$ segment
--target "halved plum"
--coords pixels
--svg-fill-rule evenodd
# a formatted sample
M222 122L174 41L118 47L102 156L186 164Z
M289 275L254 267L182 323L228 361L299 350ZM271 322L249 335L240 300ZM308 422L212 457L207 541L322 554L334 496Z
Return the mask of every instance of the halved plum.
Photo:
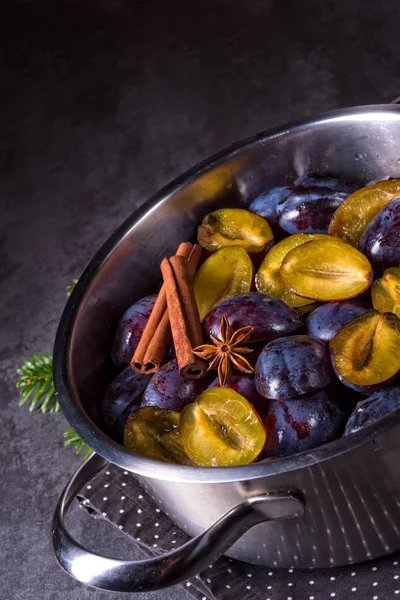
M386 270L381 278L373 282L371 294L373 307L381 313L391 312L400 318L400 267L393 267Z
M286 335L296 330L302 323L301 319L294 310L282 301L274 297L256 292L233 295L223 300L212 309L204 320L203 329L208 339L212 335L218 338L222 317L225 316L232 328L236 330L246 326L252 326L254 329L248 342L255 342L265 340L270 340L281 335Z
M198 241L205 249L212 252L227 247L238 246L243 248L248 252L252 254L264 253L269 246L273 243L273 232L267 220L254 213L244 209L234 208L226 208L216 210L206 216L203 220L198 230Z
M343 384L355 390L367 393L379 390L389 386L397 379L400 373L400 321L398 317L391 313L380 314L377 310L369 310L346 325L337 333L330 343L331 356L335 372Z
M178 428L180 416L179 412L153 407L146 407L139 409L130 415L125 427L123 443L125 448L131 451L149 458L165 462L184 464L192 464L190 460L184 451L180 437Z
M354 301L334 302L330 302L322 305L315 309L308 317L305 324L307 335L322 342L326 343L330 342L339 330L354 319L368 310L368 306L361 302L353 300Z
M394 386L378 392L358 403L356 407L349 418L343 435L348 435L356 432L371 424L377 420L385 416L394 410L400 408L400 386Z
M273 296L283 301L291 307L295 308L312 303L312 301L293 294L287 287L282 279L280 271L283 261L289 252L298 247L308 242L322 238L328 237L324 234L297 234L284 239L272 247L264 259L256 275L256 287L259 292Z
M376 273L382 274L386 268L394 267L398 267L400 263L400 197L392 200L377 214L364 231L360 240L359 247L360 251L365 254L370 261Z
M258 456L264 447L266 439L266 433L260 418L252 406L243 396L231 389L218 387L206 391L198 397L194 403L185 407L181 414L179 425L179 430L184 450L194 464L200 466L211 467L244 465L253 462Z
M365 229L378 213L393 199L400 196L400 179L389 179L372 184L362 188L353 193L344 200L335 212L331 220L328 231L329 234L337 236L353 246L358 247L360 239Z
M368 260L363 254L353 247L339 239L332 236L325 236L325 238L308 242L290 251L283 260L280 272L284 284L292 293L310 299L320 301L334 301L350 299L364 292L372 283L373 273L371 265Z
M323 388L333 381L334 375L330 361L328 347L324 344L305 335L295 335L277 339L268 343L260 354L256 363L255 376L256 388L259 393L266 398L277 400L294 398L298 396L316 391Z
M268 401L257 392L254 375L240 374L234 373L228 380L224 387L232 389L248 400L254 407L259 414L265 411ZM218 376L209 386L208 389L212 389L217 387L221 387Z
M222 248L210 256L200 267L195 276L193 284L195 296L201 320L203 320L213 307L226 297L241 293L249 292L251 288L253 277L253 264L248 254L245 249L239 246L233 246L226 248Z

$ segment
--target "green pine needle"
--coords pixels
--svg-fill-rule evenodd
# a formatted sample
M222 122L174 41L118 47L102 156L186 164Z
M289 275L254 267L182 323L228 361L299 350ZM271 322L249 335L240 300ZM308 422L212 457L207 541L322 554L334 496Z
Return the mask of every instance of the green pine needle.
M72 279L71 283L70 283L66 286L67 296L69 297L72 293L75 287L77 282L78 282L78 279Z
M29 401L29 411L39 411L43 413L51 413L60 411L60 406L55 396L55 391L53 379L53 360L51 355L47 354L39 355L35 354L30 360L24 360L21 368L17 369L17 373L19 377L16 386L20 392L20 406ZM72 428L64 432L64 446L73 446L77 455L83 451L85 460L92 452L92 451L75 432ZM78 280L74 278L66 288L68 297L70 296Z
M24 360L21 368L16 370L19 378L16 384L20 391L20 406L29 401L29 411L39 410L43 413L52 412L58 412L60 407L55 395L52 370L53 366L52 356L45 354L40 356L36 354L29 360ZM67 295L70 296L78 280L74 278L67 287Z
M64 432L64 447L72 445L75 449L76 454L80 454L84 450L84 459L88 458L92 452L92 451L85 443L76 433L71 427L68 430Z
M19 378L16 384L20 391L20 400L19 404L22 405L29 401L29 411L35 411L39 410L43 413L52 412L57 412L61 409L55 396L55 392L53 380L53 365L52 356L47 354L39 355L35 354L30 360L24 360L21 368L17 369L17 373Z

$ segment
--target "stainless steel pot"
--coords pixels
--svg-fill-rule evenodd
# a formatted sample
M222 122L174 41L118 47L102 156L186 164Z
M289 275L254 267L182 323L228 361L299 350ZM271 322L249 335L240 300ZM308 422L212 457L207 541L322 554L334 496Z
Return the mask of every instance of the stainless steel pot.
M164 189L126 221L96 255L80 279L61 319L54 350L54 374L56 391L65 416L82 438L96 453L74 475L64 491L54 515L52 538L56 557L62 567L78 580L101 588L120 591L150 590L173 584L198 572L222 554L251 563L279 567L323 567L350 564L378 557L400 549L400 411L391 414L363 431L304 453L270 462L232 468L196 468L160 463L130 453L108 437L100 413L100 404L109 375L109 353L112 334L119 317L133 301L153 291L160 280L159 265L161 258L172 254L181 240L194 239L198 223L207 212L222 206L245 206L264 190L306 173L340 176L363 183L388 176L400 177L400 106L385 105L362 107L338 111L313 120L255 136L217 155L189 172ZM64 526L64 514L77 492L108 461L134 473L158 504L177 525L196 538L168 555L137 563L111 559L91 553L71 538Z

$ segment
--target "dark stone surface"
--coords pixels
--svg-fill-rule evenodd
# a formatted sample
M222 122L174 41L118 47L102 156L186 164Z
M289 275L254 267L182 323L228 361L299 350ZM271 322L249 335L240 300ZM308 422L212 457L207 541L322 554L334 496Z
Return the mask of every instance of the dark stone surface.
M399 94L398 26L399 6L397 0L383 0L373 5L357 0L320 1L206 0L197 3L174 0L11 1L3 3L0 24L1 57L0 136L0 311L1 498L0 593L1 600L73 599L117 597L80 586L56 567L49 544L49 521L62 487L80 459L62 445L62 433L66 425L61 415L31 414L19 407L14 373L24 357L51 350L59 316L65 303L65 284L80 273L102 242L138 205L175 176L222 147L259 130L341 106L389 101ZM97 549L132 557L132 547L126 537L93 520L75 506L70 519L74 532ZM183 600L188 595L180 588L148 595L149 598Z

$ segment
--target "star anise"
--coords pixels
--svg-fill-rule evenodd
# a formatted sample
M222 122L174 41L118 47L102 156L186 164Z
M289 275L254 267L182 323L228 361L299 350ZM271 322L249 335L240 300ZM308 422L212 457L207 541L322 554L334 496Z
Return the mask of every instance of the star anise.
M208 370L217 369L220 385L224 386L232 374L233 367L244 373L253 373L254 369L243 355L254 351L241 345L248 341L254 329L252 326L246 326L234 331L230 325L225 315L221 319L220 334L220 339L210 334L213 344L204 344L193 349L193 353L200 358L210 362Z

